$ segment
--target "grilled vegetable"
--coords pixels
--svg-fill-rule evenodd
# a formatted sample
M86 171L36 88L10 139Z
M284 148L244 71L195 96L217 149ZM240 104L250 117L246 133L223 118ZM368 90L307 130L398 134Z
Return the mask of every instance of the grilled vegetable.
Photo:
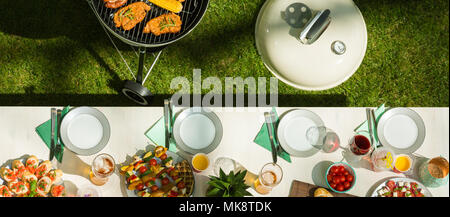
M143 184L141 180L131 183L128 187L128 190L133 190L131 191L136 190L136 188L139 184Z
M143 158L144 162L148 162L153 156L153 153L150 151L146 153Z
M168 10L175 13L180 13L183 8L182 3L177 0L148 0L152 3L158 6Z

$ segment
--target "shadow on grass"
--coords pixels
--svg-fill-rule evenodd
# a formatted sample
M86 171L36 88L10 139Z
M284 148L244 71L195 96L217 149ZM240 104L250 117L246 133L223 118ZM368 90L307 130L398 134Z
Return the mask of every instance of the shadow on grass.
M37 0L33 1L21 0L16 0L12 1L4 1L0 12L0 31L11 35L34 39L41 39L48 40L59 37L66 37L76 42L76 44L54 44L50 47L41 47L41 55L48 59L44 73L48 74L48 81L59 85L49 85L57 91L64 87L64 80L69 79L70 73L65 73L77 67L70 59L75 57L76 50L85 49L112 78L108 85L111 88L119 92L122 87L122 82L116 72L104 61L93 47L92 44L99 45L102 47L111 46L109 41L107 40L104 32L88 5L86 1L82 0L73 1L69 0ZM123 44L118 44L122 50L131 49L130 47ZM22 58L28 58L25 53L21 53Z
M116 73L103 59L94 48L103 47L112 47L100 24L86 2L82 0L75 1L71 0L15 0L4 2L0 11L0 31L13 35L35 39L49 39L64 36L77 42L83 47L77 48L73 46L61 45L44 55L50 60L49 70L45 72L49 78L49 83L54 80L63 81L71 74L61 73L77 67L68 63L52 63L52 60L61 56L69 56L73 49L86 49L95 60L112 78L109 82L108 86L120 93L123 82ZM219 25L206 27L199 24L202 29L202 35L194 37L189 36L173 45L179 59L185 59L192 62L196 65L201 65L204 58L214 53L225 54L230 50L233 44L240 43L239 38L244 37L253 37L256 19L264 0L256 0L258 7L245 11L251 15L239 17L238 25L219 21L214 23ZM120 94L51 94L36 94L30 89L24 94L6 94L0 95L0 105L21 105L25 106L52 105L69 105L128 106L137 106ZM306 95L279 95L279 106L347 106L346 96L337 94L327 95L304 94ZM363 13L368 10L377 10L377 4L388 4L399 8L405 4L416 4L418 1L386 0L375 1L363 0L354 0ZM156 94L150 105L161 106L164 99L170 95ZM118 43L120 50L132 50L129 46L123 43ZM53 78L53 73L58 71L61 78ZM61 84L58 90L59 91L65 87Z
M0 94L0 106L68 106L122 106L126 107L139 105L130 100L123 95L101 94L36 94L30 93L28 94ZM278 103L275 101L271 101L270 96L266 96L264 107L270 106L289 107L344 107L348 106L347 99L344 95L334 94L301 95L286 95L280 94L278 97ZM172 98L172 95L166 94L157 94L152 97L149 106L164 106L164 99ZM225 99L225 95L218 95L222 101L219 105L219 107L231 107L231 105L226 105ZM245 101L243 106L247 107L249 106L247 93L244 97ZM187 95L189 102L193 102L194 95ZM236 95L233 95L233 106L236 106ZM216 104L212 102L209 104ZM202 95L202 100L204 95Z

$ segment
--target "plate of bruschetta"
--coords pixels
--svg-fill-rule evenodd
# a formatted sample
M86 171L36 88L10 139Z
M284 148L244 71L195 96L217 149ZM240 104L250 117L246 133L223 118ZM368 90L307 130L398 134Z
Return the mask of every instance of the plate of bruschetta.
M0 168L0 197L60 197L65 196L65 189L62 178L63 172L59 169L54 169L50 161L46 160L39 160L36 156L32 155L27 158L23 158L14 160L10 163Z

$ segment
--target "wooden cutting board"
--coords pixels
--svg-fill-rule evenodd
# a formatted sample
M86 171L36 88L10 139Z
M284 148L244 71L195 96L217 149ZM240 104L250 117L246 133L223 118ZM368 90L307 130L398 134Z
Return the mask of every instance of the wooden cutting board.
M290 192L289 197L312 197L314 196L314 192L317 188L321 187L319 186L307 183L302 182L300 181L294 180L292 183ZM356 196L344 193L336 193L329 190L330 193L335 197L356 197Z

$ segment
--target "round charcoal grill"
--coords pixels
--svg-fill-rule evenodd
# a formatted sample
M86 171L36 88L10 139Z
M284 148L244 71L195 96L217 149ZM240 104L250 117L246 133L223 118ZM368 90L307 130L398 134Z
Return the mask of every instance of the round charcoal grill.
M164 14L172 12L159 7L146 0L128 0L126 4L119 8L115 9L106 8L103 0L87 0L91 8L103 27L108 36L135 79L135 81L129 80L125 81L122 93L130 99L135 102L142 105L148 105L152 95L150 91L146 88L143 85L158 59L163 49L168 45L182 38L192 31L198 24L205 13L210 0L186 0L182 2L183 10L179 13L182 23L181 30L177 33L170 33L157 36L151 33L143 33L144 26L152 19ZM127 31L116 27L114 21L114 15L119 9L126 6L139 1L144 2L151 7L143 21L139 23L133 28ZM139 63L136 77L123 57L120 51L110 36L110 33L122 41L134 47L138 47L139 53ZM148 70L144 65L145 55L148 52L154 53L155 58L151 66ZM143 77L143 71L145 69L148 71L144 79Z

